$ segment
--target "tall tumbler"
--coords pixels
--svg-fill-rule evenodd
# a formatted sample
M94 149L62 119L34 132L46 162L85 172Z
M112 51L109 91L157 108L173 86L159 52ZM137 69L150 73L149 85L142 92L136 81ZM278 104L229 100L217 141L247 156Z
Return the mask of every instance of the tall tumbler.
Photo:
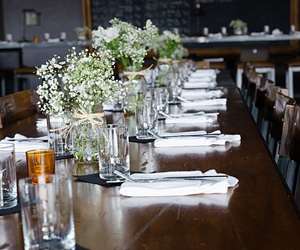
M70 138L67 131L69 126L70 120L66 115L52 115L47 117L48 139L49 143L49 147L54 150L56 156L60 157L70 155L72 150L71 147L72 143L70 142Z
M0 145L0 210L3 209L9 208L17 205L17 199L16 176L15 154L14 145L14 144L1 142Z
M100 177L104 179L111 180L117 180L118 178L114 173L115 170L125 173L129 173L129 150L128 131L126 127L121 125L110 124L103 128L103 132L101 137L101 141L99 151L99 167Z
M37 182L31 178L27 178L19 180L19 189L21 209L22 223L25 250L46 249L62 249L71 250L75 249L75 236L73 212L72 189L72 185L71 178L67 178L63 176L47 175L45 176L39 176Z
M147 97L142 100L137 104L136 113L136 135L137 139L151 139L152 137L152 133L156 133L157 129L158 117L158 112L154 101L153 98Z

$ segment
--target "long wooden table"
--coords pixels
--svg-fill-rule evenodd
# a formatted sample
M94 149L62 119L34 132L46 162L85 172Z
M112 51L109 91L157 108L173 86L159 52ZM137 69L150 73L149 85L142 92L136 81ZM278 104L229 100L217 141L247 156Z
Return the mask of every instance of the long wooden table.
M251 117L242 101L238 90L234 88L229 88L228 97L227 111L220 114L219 119L220 128L223 133L239 134L243 137L240 147L209 148L179 148L166 150L154 148L152 144L141 144L131 143L131 169L135 171L140 170L148 172L155 171L184 170L200 170L204 171L212 168L237 177L240 181L238 186L225 195L200 195L180 197L136 198L120 197L119 192L119 187L107 188L100 186L86 183L74 182L74 206L77 243L89 249L118 250L197 250L202 249L215 250L259 250L270 249L287 250L300 249L300 224L299 215L293 202L292 197L285 187L273 161L265 146ZM22 249L22 240L20 214L0 217L0 246L8 246L0 249ZM35 117L30 117L14 125L9 128L0 132L1 137L18 132L33 136L36 132L34 125ZM66 168L72 168L72 164L66 163Z

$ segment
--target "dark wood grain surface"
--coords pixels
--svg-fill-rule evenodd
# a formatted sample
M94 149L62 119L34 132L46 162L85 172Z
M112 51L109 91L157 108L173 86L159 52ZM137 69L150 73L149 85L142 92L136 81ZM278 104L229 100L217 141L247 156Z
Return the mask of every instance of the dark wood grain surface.
M196 148L157 149L150 144L141 144L131 143L131 169L135 171L206 170L213 168L221 172L235 176L239 179L239 186L225 195L199 195L180 197L133 198L121 197L119 193L119 187L107 188L91 184L74 182L74 206L77 244L90 249L116 250L120 249L141 250L218 250L252 250L277 249L287 250L300 249L300 224L299 215L293 203L292 196L288 193L264 144L246 108L242 102L239 92L233 88L229 88L227 112L222 112L219 117L220 130L224 133L241 134L242 140L240 147ZM0 217L0 249L22 249L21 222L18 214ZM37 133L34 124L36 117L33 116L13 125L9 128L0 131L0 137L18 132L28 135L33 135ZM69 161L57 163L58 167L72 170L74 166Z

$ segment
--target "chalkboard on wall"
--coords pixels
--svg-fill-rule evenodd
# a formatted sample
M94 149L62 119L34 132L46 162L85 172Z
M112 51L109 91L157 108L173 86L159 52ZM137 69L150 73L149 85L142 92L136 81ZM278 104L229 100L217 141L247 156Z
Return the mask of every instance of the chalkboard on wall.
M188 35L200 35L204 27L208 27L210 31L214 33L219 32L222 26L229 26L230 21L238 18L248 23L249 31L262 31L264 25L269 25L271 29L278 28L286 32L289 30L290 0L92 0L92 11L93 29L100 25L105 27L109 25L109 20L116 17L134 24L140 27L144 25L145 21L149 19L162 30L169 29L167 30L178 29L181 34Z

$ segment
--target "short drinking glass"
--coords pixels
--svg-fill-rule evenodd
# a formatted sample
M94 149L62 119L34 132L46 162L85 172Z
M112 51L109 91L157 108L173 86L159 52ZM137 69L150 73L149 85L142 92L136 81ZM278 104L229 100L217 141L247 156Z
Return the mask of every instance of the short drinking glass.
M21 209L22 222L25 250L52 249L75 249L75 237L73 211L72 192L72 184L71 179L63 176L46 175L44 176L39 176L37 182L31 178L27 178L19 180L19 189Z
M17 195L16 180L16 176L15 155L14 144L10 143L0 143L0 210L3 209L9 208L14 206L17 205Z
M111 124L103 128L103 132L102 134L99 152L99 167L100 177L104 179L111 180L117 180L118 178L113 172L116 170L125 173L129 172L129 148L128 135L128 131L126 127L113 124Z
M26 152L26 156L28 172L29 177L36 177L41 175L50 174L54 174L55 170L55 158L54 151L50 149L49 150L45 149L46 150L31 150Z

